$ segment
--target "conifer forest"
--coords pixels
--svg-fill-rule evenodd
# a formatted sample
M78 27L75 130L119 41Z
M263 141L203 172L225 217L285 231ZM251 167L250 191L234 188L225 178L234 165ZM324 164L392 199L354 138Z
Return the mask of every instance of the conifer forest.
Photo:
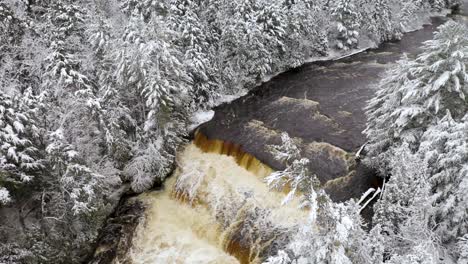
M468 264L468 0L0 0L0 264L388 264Z

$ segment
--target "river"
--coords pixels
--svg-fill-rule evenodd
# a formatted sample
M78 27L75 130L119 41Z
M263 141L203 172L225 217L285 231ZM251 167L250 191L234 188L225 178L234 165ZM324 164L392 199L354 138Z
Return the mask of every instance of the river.
M311 160L311 166L330 195L336 202L358 197L369 188L380 184L372 171L362 166L354 157L356 151L367 141L361 131L365 128L365 114L363 109L376 90L378 82L385 70L396 62L404 52L410 57L419 54L423 42L431 38L436 28L447 18L433 18L432 23L417 31L405 34L401 41L386 43L377 48L335 61L310 63L281 74L251 91L245 96L216 108L214 118L197 129L194 140L178 153L177 161L178 166L173 176L166 181L163 189L146 193L140 196L147 206L145 220L139 225L129 254L134 263L188 263L199 264L260 263L287 243L289 237L307 218L307 212L298 209L298 198L283 207L280 203L286 194L269 190L262 179L274 170L282 169L282 164L276 162L268 151L267 145L280 142L280 132L287 132L300 143L302 154Z

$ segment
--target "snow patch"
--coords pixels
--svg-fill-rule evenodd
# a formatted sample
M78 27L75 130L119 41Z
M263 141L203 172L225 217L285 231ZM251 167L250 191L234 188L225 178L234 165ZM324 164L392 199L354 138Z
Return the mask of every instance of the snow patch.
M200 125L209 121L214 117L215 112L213 110L209 110L207 111L198 111L193 114L190 119L191 123L189 126L189 130L191 131Z
M2 187L0 187L0 204L6 204L10 202L11 200L10 195L7 189Z

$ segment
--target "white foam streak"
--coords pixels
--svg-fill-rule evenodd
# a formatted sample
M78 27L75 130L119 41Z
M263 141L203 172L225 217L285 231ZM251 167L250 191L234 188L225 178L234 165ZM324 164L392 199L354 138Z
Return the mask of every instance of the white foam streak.
M141 197L149 205L146 222L139 227L139 231L134 242L132 257L135 263L244 263L258 263L269 246L261 244L280 238L284 240L285 236L280 236L280 231L296 229L307 217L308 213L298 209L299 201L295 197L287 206L280 206L286 194L270 191L262 178L258 177L238 165L233 158L228 156L203 152L192 143L179 156L179 167L173 177L167 181L165 190L146 194ZM248 246L248 256L239 257L238 249L239 245L232 244L234 240L243 247ZM242 261L240 262L225 252L229 251Z

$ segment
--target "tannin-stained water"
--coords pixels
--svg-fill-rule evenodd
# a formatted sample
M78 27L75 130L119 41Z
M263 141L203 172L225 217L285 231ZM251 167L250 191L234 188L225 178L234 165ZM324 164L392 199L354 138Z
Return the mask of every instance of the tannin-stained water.
M272 255L289 240L289 236L302 223L307 220L307 212L299 208L299 198L282 207L281 203L286 194L269 190L263 180L272 170L252 158L243 158L252 161L242 164L242 156L247 154L239 150L225 154L221 154L223 147L214 148L215 142L203 141L199 135L197 141L188 145L178 156L178 168L172 177L167 180L163 190L146 193L140 197L148 206L146 220L138 228L131 253L132 260L136 263L198 263L202 264L213 263L225 264L234 263L261 263L267 256ZM212 153L206 151L209 145Z
M154 192L144 195L142 198L149 206L145 223L139 228L132 253L132 258L135 263L209 263L215 264L220 263L239 263L236 259L223 251L219 246L219 242L220 225L213 221L208 210L202 207L193 207L185 203L182 203L172 197L170 189L174 186L175 178L168 180L166 190L159 192Z

